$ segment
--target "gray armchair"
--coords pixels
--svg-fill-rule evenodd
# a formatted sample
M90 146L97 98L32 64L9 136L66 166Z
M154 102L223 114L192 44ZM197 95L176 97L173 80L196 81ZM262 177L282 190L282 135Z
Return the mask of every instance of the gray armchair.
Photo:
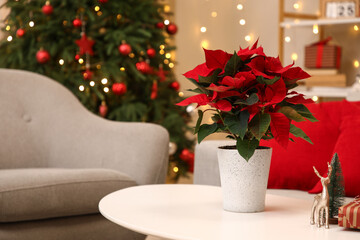
M130 231L112 223L99 214L98 203L102 197L111 192L133 185L164 183L168 161L168 133L163 127L148 123L134 123L116 122L103 119L87 111L71 92L55 81L39 74L18 70L0 69L0 239L38 239L66 240L77 239L95 240L120 239L142 239L146 237Z

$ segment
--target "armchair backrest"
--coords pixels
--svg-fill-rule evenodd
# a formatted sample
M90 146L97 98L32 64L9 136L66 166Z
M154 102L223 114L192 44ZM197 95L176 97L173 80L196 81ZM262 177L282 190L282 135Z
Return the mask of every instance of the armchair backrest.
M63 121L72 113L87 111L81 105L74 95L64 87L55 81L39 74L20 70L4 69L0 69L0 169L7 168L44 167L48 166L49 150L49 135L55 133L54 128L58 127L56 123Z

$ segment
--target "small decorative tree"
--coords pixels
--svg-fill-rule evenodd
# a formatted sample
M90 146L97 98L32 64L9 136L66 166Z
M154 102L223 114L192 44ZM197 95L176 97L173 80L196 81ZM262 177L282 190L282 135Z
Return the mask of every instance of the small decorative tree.
M333 157L331 162L332 172L330 176L330 184L328 185L329 199L329 216L330 218L334 218L339 215L338 214L338 209L343 205L344 201L345 192L344 183L344 178L342 172L341 164L338 156L336 152Z

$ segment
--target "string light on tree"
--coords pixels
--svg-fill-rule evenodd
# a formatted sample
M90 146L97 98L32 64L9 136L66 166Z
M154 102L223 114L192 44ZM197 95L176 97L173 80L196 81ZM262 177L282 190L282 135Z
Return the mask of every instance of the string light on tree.
M109 92L109 88L108 87L104 87L103 90L106 94L107 93Z
M241 19L239 22L240 25L245 25L246 22L245 19Z
M204 33L207 31L207 28L205 27L201 27L200 30L203 34Z
M31 28L34 27L35 24L34 21L30 21L29 24L29 25Z
M59 60L59 65L64 65L64 60L62 59Z
M171 22L167 19L163 21L165 22L164 23L165 25L169 25L170 23Z
M10 31L11 29L10 25L7 25L5 29L7 30L5 31Z
M295 61L299 58L298 57L297 53L292 53L291 58L294 62Z
M317 24L313 25L313 32L314 34L318 34L319 32L319 28Z
M95 6L94 9L97 13L100 9L100 7L99 6Z
M85 63L84 62L83 58L79 58L78 62L81 64Z
M243 5L242 4L238 4L237 7L238 10L242 10L243 9Z
M107 78L103 78L101 81L102 84L105 85L108 83L108 79Z
M360 64L358 60L355 60L353 64L355 68L359 68Z
M356 25L353 26L355 27L353 27L355 31L358 31L359 29L360 28Z
M245 37L245 41L249 42L250 40L251 42L251 36L250 35L246 35Z
M95 85L95 82L94 81L90 81L89 85L92 87L96 86Z
M13 37L12 36L8 36L7 39L7 41L11 42L13 39Z
M85 88L82 84L81 86L80 84L79 89L81 92L85 90Z

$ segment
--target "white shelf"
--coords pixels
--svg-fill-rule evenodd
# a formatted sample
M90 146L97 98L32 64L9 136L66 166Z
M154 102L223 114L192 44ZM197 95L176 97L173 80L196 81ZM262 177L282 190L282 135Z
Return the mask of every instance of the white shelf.
M360 17L356 18L352 18L338 19L328 19L308 20L298 20L281 22L280 25L283 28L295 27L306 26L312 26L316 24L319 25L324 25L341 24L345 24L360 23Z
M301 87L297 87L295 90L299 93L303 94L307 97L314 97L312 96L325 97L344 98L346 98L351 90L351 88L349 87L342 87L344 88L336 87L315 87L309 88Z

